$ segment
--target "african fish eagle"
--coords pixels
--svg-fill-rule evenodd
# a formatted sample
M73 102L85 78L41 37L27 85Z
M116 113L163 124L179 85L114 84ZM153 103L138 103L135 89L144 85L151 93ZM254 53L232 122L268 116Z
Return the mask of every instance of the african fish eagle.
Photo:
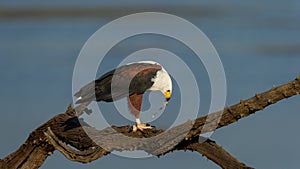
M143 94L147 91L159 91L163 93L165 97L165 105L167 104L171 96L172 92L172 81L168 73L159 63L151 61L139 61L141 62L130 63L117 68L106 73L96 80L86 85L79 90L75 95L77 99L76 103L84 103L94 101L100 102L98 101L112 102L118 100L122 98L127 97L128 101L128 107L130 111L135 117L136 121L136 125L133 126L133 130L136 131L137 129L141 130L146 129L151 129L152 127L148 125L141 123L140 118L140 112L143 98Z

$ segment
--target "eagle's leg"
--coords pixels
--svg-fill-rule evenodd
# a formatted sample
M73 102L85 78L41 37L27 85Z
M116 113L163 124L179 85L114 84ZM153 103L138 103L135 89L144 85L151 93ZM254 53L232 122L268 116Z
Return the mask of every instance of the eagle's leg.
M140 113L142 102L142 100L143 94L132 94L134 95L130 95L128 99L128 106L131 113L135 116L136 120L136 125L133 126L133 131L141 130L142 131L146 129L150 129L154 128L144 123L141 123L140 118Z
M142 131L146 129L152 129L153 127L145 123L141 123L139 118L136 118L136 125L133 126L133 130L134 132L138 130L141 130Z

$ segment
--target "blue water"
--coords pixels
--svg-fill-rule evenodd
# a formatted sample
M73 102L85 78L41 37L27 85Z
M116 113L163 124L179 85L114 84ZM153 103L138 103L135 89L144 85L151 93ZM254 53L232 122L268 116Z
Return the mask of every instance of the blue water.
M0 142L0 154L1 158L14 151L25 141L31 131L55 115L64 111L72 98L72 75L77 56L85 42L97 29L115 18L91 18L87 17L79 19L64 17L62 18L37 18L33 19L23 18L0 18L0 96L1 106L0 131L2 135ZM227 83L227 105L231 105L252 96L256 93L265 91L271 88L289 81L300 75L300 24L299 19L300 13L298 0L278 1L249 2L241 4L234 1L224 3L204 2L191 2L185 5L200 6L207 5L213 11L204 16L182 16L200 28L213 43L219 54L225 70ZM213 135L213 139L240 160L251 166L258 168L298 168L300 145L300 139L297 128L300 117L299 112L300 97L297 96L283 101L234 124L219 130ZM196 153L176 152L161 158L138 159L128 159L112 155L84 165L66 160L60 153L56 152L48 158L42 168L97 168L101 167L110 168L131 168L137 166L145 168L161 168L166 165L170 168L177 169L189 166L189 168L219 168ZM180 56L195 71L200 63L187 48L178 43L163 37L147 36L149 37L137 37L128 40L128 44L121 44L106 58L106 62L99 69L98 74L102 74L115 66L117 62L133 50L148 47L160 47L172 51ZM210 101L210 96L208 79L204 68L200 66L197 81L202 84L200 89L202 110L205 111ZM0 7L10 7L17 6L22 8L34 5L47 6L68 6L60 1L46 2L42 4L36 1L12 3L12 1L2 1ZM103 4L109 6L128 5L136 4L137 8L148 3L134 1L122 4L87 1L84 6L90 6ZM176 99L172 101L166 111L170 113L178 109ZM166 123L162 119L153 123L157 126L165 127ZM73 6L82 6L82 1L74 1ZM155 1L152 5L162 5L168 3ZM180 1L174 3L178 5L184 5ZM171 115L162 118L172 119ZM121 124L126 123L120 119ZM222 10L223 14L217 14Z

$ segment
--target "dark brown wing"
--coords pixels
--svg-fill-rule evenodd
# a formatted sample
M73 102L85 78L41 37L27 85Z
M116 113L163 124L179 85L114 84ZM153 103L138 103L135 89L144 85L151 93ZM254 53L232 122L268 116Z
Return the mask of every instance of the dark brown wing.
M120 67L105 74L98 79L88 84L82 88L75 95L76 97L80 97L82 98L76 102L79 103L90 101L105 101L109 102L120 99L124 97L127 97L135 93L140 94L144 93L148 89L154 84L152 80L156 75L157 71L162 69L161 65L156 64L146 63L132 63L134 64L125 65Z

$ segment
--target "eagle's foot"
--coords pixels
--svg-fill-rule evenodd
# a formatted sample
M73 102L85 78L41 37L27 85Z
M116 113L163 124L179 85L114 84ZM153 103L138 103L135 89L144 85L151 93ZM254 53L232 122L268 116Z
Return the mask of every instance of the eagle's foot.
M140 124L133 125L133 132L137 132L135 131L139 130L141 131L149 129L153 129L153 127L145 123L138 123Z

